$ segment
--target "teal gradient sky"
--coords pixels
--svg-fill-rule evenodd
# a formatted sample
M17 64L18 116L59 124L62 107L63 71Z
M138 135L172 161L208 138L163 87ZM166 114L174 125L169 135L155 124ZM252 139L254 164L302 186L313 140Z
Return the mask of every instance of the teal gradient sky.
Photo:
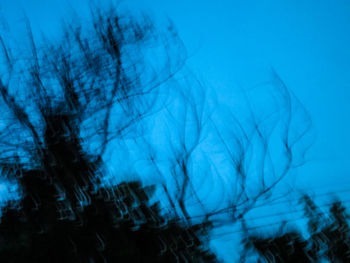
M345 0L215 0L166 0L125 0L120 5L132 10L141 10L152 16L160 25L169 17L173 22L188 50L190 57L188 64L193 71L206 86L216 89L218 104L234 104L236 92L241 89L248 89L269 79L272 68L276 71L287 86L299 99L311 115L315 137L314 143L307 156L308 162L297 171L298 176L295 182L296 186L317 192L321 189L344 189L350 185L350 32L350 2ZM56 34L61 17L69 17L74 9L82 18L89 12L87 1L81 0L62 1L56 0L1 0L0 5L0 32L6 33L9 28L19 43L24 31L21 25L25 13L31 22L34 33Z
M216 1L187 1L127 0L120 4L132 10L141 10L154 17L160 23L169 17L174 23L187 48L191 57L188 62L191 68L206 85L215 88L220 103L230 103L236 89L249 88L269 79L269 70L273 67L289 88L300 100L311 114L316 135L316 140L308 156L309 162L301 169L304 179L312 183L317 173L317 184L330 183L336 185L350 182L348 175L350 170L350 127L349 123L350 107L350 2L344 0L334 1L327 0L315 1L288 0L284 1L271 0L261 1L226 0ZM67 17L75 10L82 17L89 13L87 1L78 0L66 1L53 0L49 1L39 0L24 1L18 0L5 0L0 2L0 7L3 17L3 29L8 27L20 36L24 30L14 30L25 28L21 24L26 13L35 33L55 34L62 18Z

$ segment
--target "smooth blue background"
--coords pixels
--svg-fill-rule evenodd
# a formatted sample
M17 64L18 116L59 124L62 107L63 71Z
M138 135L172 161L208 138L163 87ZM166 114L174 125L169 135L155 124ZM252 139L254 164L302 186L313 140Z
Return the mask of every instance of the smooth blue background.
M296 188L303 188L316 192L349 188L350 156L350 127L349 123L350 105L350 2L345 0L264 0L219 0L215 1L179 0L125 0L120 5L135 11L140 10L150 14L161 26L168 16L173 22L188 49L190 57L188 64L206 86L213 88L217 94L218 103L230 105L233 101L237 90L251 87L269 79L270 70L272 66L293 93L299 98L311 115L316 139L307 156L308 162L297 171ZM43 33L56 36L61 17L69 17L75 11L83 20L89 11L87 1L81 0L64 1L52 0L1 0L0 5L0 29L5 35L9 29L16 42L20 43L24 31L22 26L24 14L28 16L35 34ZM233 245L222 249L221 254L226 257L235 249Z

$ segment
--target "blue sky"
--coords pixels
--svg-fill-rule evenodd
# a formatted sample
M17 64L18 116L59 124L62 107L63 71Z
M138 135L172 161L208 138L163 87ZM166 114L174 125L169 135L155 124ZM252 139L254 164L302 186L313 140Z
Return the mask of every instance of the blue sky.
M189 56L188 65L205 85L215 90L219 104L233 105L236 101L236 94L243 89L249 89L260 83L269 80L272 68L276 71L287 86L296 96L310 113L313 123L314 143L307 156L308 163L297 170L296 186L317 192L321 189L333 190L346 188L350 183L350 138L350 126L349 122L350 108L350 2L345 0L287 0L283 1L275 0L219 0L215 1L203 0L170 0L166 1L154 0L124 0L121 5L133 10L141 10L152 16L160 26L168 16L172 20L187 48ZM69 17L73 9L83 18L88 12L87 1L79 0L66 1L50 0L1 0L0 10L4 16L0 30L6 31L6 22L12 32L19 37L23 13L27 14L35 33L43 32L55 36L61 17Z
M190 61L191 66L206 81L216 89L222 102L227 102L238 88L249 88L268 79L270 67L274 68L289 88L294 92L311 114L316 136L316 140L309 154L309 163L299 171L303 180L316 185L337 185L349 183L348 175L350 166L350 140L348 136L350 129L348 122L350 110L349 102L350 96L350 33L350 3L346 1L272 1L232 1L158 1L142 1L144 6L159 15L167 14L174 22L193 56Z
M350 96L350 36L349 32L350 22L350 3L346 1L300 1L272 1L245 1L239 0L223 1L169 1L127 0L120 4L134 10L141 10L154 17L160 23L168 17L172 19L190 54L189 66L205 84L215 88L221 103L232 103L231 99L237 89L248 88L269 79L269 70L274 68L286 84L296 95L311 114L317 138L309 154L310 161L302 170L306 177L310 177L314 182L312 174L318 174L319 182L350 182L347 178L350 168L350 146L348 117L350 112L349 100ZM23 20L23 13L27 14L35 32L43 32L47 34L55 34L62 17L67 17L74 10L83 17L88 13L87 1L76 0L68 2L35 0L29 1L17 0L11 1L5 0L0 3L0 9L4 15L4 19L14 33L16 28Z

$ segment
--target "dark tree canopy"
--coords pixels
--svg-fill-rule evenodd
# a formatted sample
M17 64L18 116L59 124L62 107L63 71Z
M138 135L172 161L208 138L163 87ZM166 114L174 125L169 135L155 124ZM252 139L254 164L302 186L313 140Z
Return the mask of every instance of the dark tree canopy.
M321 212L320 208L316 206L314 202L309 196L306 195L302 198L305 206L305 216L308 223L308 237L306 240L300 230L286 231L280 233L257 235L257 234L246 237L246 249L251 249L259 254L263 262L311 262L324 262L325 260L329 262L350 262L350 230L348 221L349 217L343 204L339 201L334 201L329 208L329 214Z
M216 256L209 249L209 232L215 227L239 222L259 201L268 199L273 189L295 168L302 164L310 142L304 139L311 126L306 110L290 92L276 73L268 84L273 91L266 110L247 101L248 116L239 117L230 110L210 109L205 90L195 89L202 84L188 72L177 78L177 74L185 68L187 54L172 24L163 32L157 32L148 18L122 14L112 8L108 10L92 9L92 18L85 23L65 26L62 40L51 41L44 39L38 44L27 22L29 48L22 52L8 44L4 38L0 38L3 62L0 66L0 99L2 115L0 121L0 162L1 174L8 182L18 185L20 198L8 201L2 210L0 229L0 260L6 262L217 262ZM156 180L149 185L135 179L116 184L106 184L106 160L112 150L117 149L123 162L127 162L127 151L119 150L131 141L138 146L135 155L146 156L147 167ZM296 232L272 240L282 246L292 238L298 248L295 257L301 257L306 245ZM209 201L213 184L221 186L219 200ZM158 152L151 139L161 144L163 136L167 142L166 150ZM268 250L264 240L253 239L259 252ZM113 176L119 179L125 171L115 164ZM156 133L150 126L162 126L169 134ZM289 258L291 252L275 250L271 252ZM159 119L147 122L143 121L159 112ZM130 177L134 171L128 170Z
M160 77L146 85L140 85L145 81L135 61L142 58L137 45L144 45L152 37L151 26L147 21L138 22L111 11L107 13L99 13L95 16L92 33L83 35L79 27L67 30L64 40L60 45L47 44L43 49L37 48L31 35L31 57L25 66L13 59L9 50L2 41L8 69L0 83L0 90L10 121L3 133L3 149L9 149L3 154L0 166L8 180L18 183L21 190L20 201L10 201L3 209L0 227L0 262L201 262L211 262L216 258L208 252L207 237L210 223L190 224L178 218L170 217L161 213L159 203L149 202L155 190L154 186L142 187L139 182L122 183L115 186L102 184L103 155L109 141L137 131L137 119L143 118L151 109L153 97L152 92L162 81ZM18 87L11 86L16 71L26 70L21 78L27 78L27 82L21 81ZM98 146L92 149L86 146L86 141L91 142L91 136ZM16 89L23 90L18 97L15 93Z

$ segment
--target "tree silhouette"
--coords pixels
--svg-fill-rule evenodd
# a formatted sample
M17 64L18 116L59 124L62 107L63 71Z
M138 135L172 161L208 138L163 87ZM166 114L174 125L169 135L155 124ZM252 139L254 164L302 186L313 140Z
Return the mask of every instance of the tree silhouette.
M2 262L187 262L211 262L216 258L208 252L206 236L210 227L209 223L191 224L179 218L162 213L158 202L149 202L155 190L154 186L142 187L139 182L125 182L114 186L103 183L103 155L111 140L138 133L138 121L150 113L154 97L153 90L171 76L159 77L145 85L135 60L142 59L138 45L145 45L152 37L151 25L145 20L140 23L111 11L96 13L93 22L93 32L84 36L80 27L67 29L64 40L60 45L47 44L44 50L37 48L30 33L32 55L25 65L13 59L10 51L2 41L7 70L0 83L0 91L10 122L2 131L3 158L0 164L3 175L20 186L21 200L10 200L4 208L0 226L0 258ZM23 73L20 86L12 85L16 71ZM99 145L91 149L91 145L87 145L86 140ZM21 89L21 93L16 94L16 90Z
M273 189L295 168L302 164L304 154L308 147L303 140L310 127L310 121L305 110L274 71L268 86L273 88L272 100L267 111L255 106L247 99L248 116L243 120L229 109L215 112L206 104L209 100L203 90L197 89L199 81L190 74L175 78L184 69L187 56L183 45L171 23L165 32L157 32L148 18L121 14L113 8L109 10L93 9L91 23L67 25L63 33L63 41L45 41L37 46L28 21L29 49L22 53L0 38L4 63L1 67L0 84L2 118L0 124L0 164L2 177L19 187L20 199L8 201L3 208L0 229L0 259L7 262L215 262L216 258L209 250L209 232L213 227L239 222L258 201L268 199ZM117 149L122 158L126 159L128 143L137 146L134 155L145 155L147 166L156 179L149 187L136 180L114 184L106 182L106 160L112 150ZM213 189L203 190L204 181L212 179L222 188L216 204L205 202ZM214 147L222 156L218 159L224 163L220 168L205 147ZM161 141L164 136L168 147L160 152L154 145L153 140ZM162 126L171 131L169 135L154 132L150 126ZM124 170L115 163L113 176L120 179ZM160 111L161 117L153 123L144 121ZM129 177L135 171L127 170Z
M246 238L246 249L251 249L259 254L264 261L269 262L324 262L324 260L331 262L350 262L350 234L348 220L348 216L343 205L340 201L334 201L329 208L329 215L322 213L309 196L305 195L303 199L305 206L305 215L308 221L308 231L309 238L305 239L300 231L293 230L282 233L277 233L268 236L258 235L251 235Z

